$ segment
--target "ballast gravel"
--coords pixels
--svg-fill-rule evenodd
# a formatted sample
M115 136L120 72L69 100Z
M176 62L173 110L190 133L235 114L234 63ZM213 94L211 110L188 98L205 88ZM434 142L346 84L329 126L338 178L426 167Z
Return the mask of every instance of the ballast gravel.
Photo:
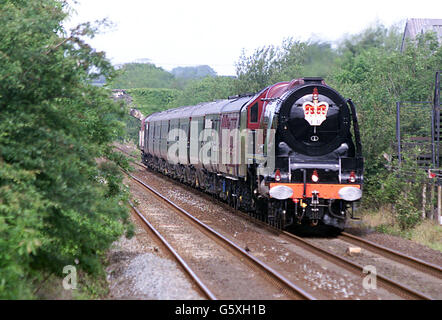
M199 298L194 295L191 285L188 282L177 269L176 264L163 258L158 257L151 253L145 253L137 256L132 260L121 276L122 281L128 281L131 285L128 293L132 296L147 299L169 300L182 299L188 300ZM171 283L170 279L173 279L173 283Z
M151 238L149 234L138 224L136 220L132 217L135 227L135 236L130 239L123 236L118 241L113 244L113 248L109 251L108 255L107 280L109 284L109 293L107 299L132 300L190 300L203 299L187 277L174 259L158 244L156 239Z

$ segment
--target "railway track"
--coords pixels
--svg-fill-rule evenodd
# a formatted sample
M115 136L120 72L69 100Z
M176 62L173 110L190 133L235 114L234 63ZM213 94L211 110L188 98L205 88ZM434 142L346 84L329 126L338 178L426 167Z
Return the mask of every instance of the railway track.
M196 274L191 268L177 252L167 241L161 234L145 217L134 205L132 202L128 202L133 212L138 216L145 226L147 226L151 231L172 255L180 265L181 265L188 275L208 300L218 300L217 298L203 282Z
M335 254L316 245L313 241L304 239L286 231L282 231L282 235L296 244L319 255L325 259L342 267L353 273L362 275L364 271L364 266L361 265L339 255ZM405 299L422 300L432 300L432 298L427 295L401 283L381 274L377 273L376 278L381 287Z
M311 240L306 240L289 232L280 230L258 220L256 222L265 228L268 228L280 233L279 235L291 242L303 248L315 253L325 259L333 263L338 265L351 272L358 275L363 275L364 267L348 259L324 249L317 245ZM383 255L395 255L393 260L402 262L406 261L407 265L411 265L416 268L429 274L434 275L440 278L442 274L439 267L432 265L420 260L389 249L368 241L367 240L344 233L344 236L340 237L346 239L351 238L355 244L361 245L361 242L366 247L375 248L382 251ZM381 274L377 274L377 279L382 287L396 295L406 299L421 300L432 300L431 297L423 293L413 289ZM250 219L250 216L243 213L239 212L245 218Z
M338 237L338 238L350 243L354 244L371 251L383 256L387 258L409 266L418 270L425 273L430 274L442 280L442 269L441 267L402 253L398 251L388 248L378 244L356 236L345 232L342 232Z
M344 232L339 238L343 240L357 245L374 252L387 258L414 268L420 271L431 275L440 278L442 277L442 271L440 267L430 264L426 262L406 255L396 251ZM303 239L291 233L274 228L258 220L252 218L248 215L237 210L236 211L247 219L252 220L264 227L280 233L280 235L296 245L308 250L329 261L357 275L363 275L363 266L343 257L322 248L314 243L314 241ZM377 278L379 285L388 291L396 295L406 299L416 299L431 300L431 297L381 274L377 274ZM145 166L137 162L132 162L145 170ZM134 177L140 183L145 183ZM158 194L159 197L164 197Z
M233 251L243 259L247 260L249 266L253 266L253 268L261 273L264 273L264 277L269 280L269 282L288 297L303 300L316 300L314 297L293 283L266 264L250 254L246 251L186 211L162 195L145 183L136 177L126 172L128 176L162 201L173 208L183 217L189 220L201 229L205 234L209 234L224 246ZM174 256L176 256L180 263L209 299L218 299L212 292L190 268L184 259L180 258L174 249L169 244L168 247L171 252L175 251ZM153 230L146 218L138 211L137 213L146 225L147 224ZM159 237L163 238L158 231L154 233Z

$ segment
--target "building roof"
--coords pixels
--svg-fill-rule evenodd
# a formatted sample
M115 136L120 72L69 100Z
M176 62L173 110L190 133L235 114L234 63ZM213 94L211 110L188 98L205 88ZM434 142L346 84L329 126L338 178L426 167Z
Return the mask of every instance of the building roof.
M402 52L405 47L406 43L406 39L416 39L417 35L425 33L429 31L433 31L437 34L439 42L442 42L442 19L421 19L411 18L413 19L408 19L405 28L402 41L401 50Z

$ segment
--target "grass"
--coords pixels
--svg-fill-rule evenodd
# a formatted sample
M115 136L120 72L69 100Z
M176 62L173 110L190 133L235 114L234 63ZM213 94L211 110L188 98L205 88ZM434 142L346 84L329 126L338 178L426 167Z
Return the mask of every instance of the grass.
M361 210L362 222L362 226L374 229L379 232L397 236L407 239L426 246L432 249L442 252L442 226L438 225L435 221L427 220L423 220L414 227L409 229L401 229L396 217L396 213L389 207L384 207L378 210Z
M82 271L78 271L77 278L78 283L77 285L77 289L73 290L65 290L63 287L63 278L53 274L46 278L35 286L37 289L34 293L36 299L41 300L95 300L106 299L109 292L109 287L107 282L105 272L98 275L89 275Z
M442 251L442 226L438 225L430 220L425 220L412 230L411 239L412 240L427 246L435 250Z

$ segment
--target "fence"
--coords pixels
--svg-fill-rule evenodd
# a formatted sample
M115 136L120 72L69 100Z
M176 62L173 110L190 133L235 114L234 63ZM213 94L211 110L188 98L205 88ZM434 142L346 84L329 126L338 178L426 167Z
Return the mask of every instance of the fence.
M428 178L422 187L422 217L436 220L442 225L442 219L441 215L442 207L442 168L440 167L442 163L440 146L441 134L441 127L440 80L441 70L435 73L434 97L433 101L419 101L397 102L396 127L397 154L399 166L401 166L405 154L410 154L414 150L416 155L414 159L419 167L428 173Z

